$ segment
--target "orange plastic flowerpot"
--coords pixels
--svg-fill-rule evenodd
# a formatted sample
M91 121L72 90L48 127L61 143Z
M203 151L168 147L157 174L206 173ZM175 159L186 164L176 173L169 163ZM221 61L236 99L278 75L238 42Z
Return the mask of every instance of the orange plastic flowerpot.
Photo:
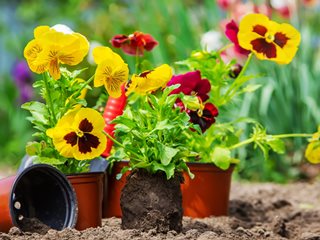
M195 218L203 218L211 216L222 216L228 214L228 209L229 197L231 182L231 178L234 166L232 166L227 170L222 170L212 164L206 163L187 163L191 171L196 177L191 180L187 173L183 173L184 179L184 184L181 184L183 202L184 216L187 216ZM128 165L128 161L116 162L112 169L112 173L107 175L108 182L104 197L103 212L103 218L112 217L117 217L121 218L122 214L120 206L120 199L121 191L125 184L128 172L119 180L116 179L116 175L120 172L123 167Z
M123 167L128 166L128 161L122 161L114 164L112 168L112 172L107 174L105 183L106 185L103 203L103 218L116 217L121 218L122 214L120 206L120 197L122 189L124 186L126 182L126 177L128 176L129 172L129 171L124 174L121 179L117 180L116 175L121 171Z
M184 216L188 216L194 218L203 218L213 216L221 216L228 215L228 209L229 197L231 182L231 177L234 166L232 166L227 170L223 170L209 163L188 163L191 172L196 176L192 180L188 175L184 173L184 184L181 184L183 199Z
M73 187L75 191L77 197L78 205L78 219L75 228L78 230L83 230L92 227L96 227L101 226L102 222L102 209L103 189L104 173L96 172L92 172L88 173L83 173L79 174L67 175L67 179L69 180Z
M48 165L42 164L36 164L25 169L17 175L0 180L0 232L8 232L12 226L23 227L24 220L29 219L37 219L51 228L58 230L68 227L74 227L77 219L77 202L75 194L70 184L64 175L56 169Z

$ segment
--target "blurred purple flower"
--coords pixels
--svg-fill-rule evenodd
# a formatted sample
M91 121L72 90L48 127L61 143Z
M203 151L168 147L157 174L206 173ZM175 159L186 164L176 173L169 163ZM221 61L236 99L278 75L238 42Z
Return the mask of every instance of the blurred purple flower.
M33 91L32 87L33 79L32 73L29 68L27 63L25 61L21 60L22 61L17 61L14 65L12 71L12 76L18 89L19 89L20 95L20 102L23 103L31 100L33 96Z
M168 82L167 86L175 85L176 84L180 84L180 86L176 89L171 92L171 94L176 94L182 92L186 95L192 95L200 97L200 98L203 102L207 100L209 98L208 94L210 91L211 87L210 82L206 79L201 79L201 75L200 71L194 71L192 72L187 72L189 73L173 76L172 79Z

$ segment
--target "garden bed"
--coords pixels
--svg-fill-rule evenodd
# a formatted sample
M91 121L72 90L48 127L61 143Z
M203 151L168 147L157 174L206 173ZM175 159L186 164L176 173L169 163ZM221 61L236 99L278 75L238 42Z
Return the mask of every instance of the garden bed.
M193 219L184 217L182 233L177 234L174 230L164 234L158 234L153 229L146 232L142 232L137 230L121 230L120 225L121 220L116 218L104 219L102 228L88 229L80 232L73 229L66 229L62 231L49 230L45 235L27 233L23 233L17 228L12 228L8 234L0 233L0 239L89 239L182 239L279 239L298 239L311 240L320 239L320 181L312 184L306 183L299 183L284 185L279 185L267 183L263 184L236 183L232 183L231 198L229 211L230 217L212 217L204 219Z

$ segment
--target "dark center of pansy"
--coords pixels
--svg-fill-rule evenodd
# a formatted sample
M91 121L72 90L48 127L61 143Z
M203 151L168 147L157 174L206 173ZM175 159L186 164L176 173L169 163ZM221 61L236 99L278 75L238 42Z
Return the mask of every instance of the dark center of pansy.
M151 71L146 71L140 74L139 77L143 77L146 78L148 74L149 74L154 70L149 70Z
M80 137L78 140L78 146L79 152L84 153L84 154L88 152L92 152L91 148L96 148L98 147L100 143L99 138L89 133L84 133L83 137Z
M274 35L274 43L276 43L279 47L283 48L286 44L289 39L285 34L278 32Z
M276 58L277 56L276 47L274 43L272 42L270 42L270 43L265 40L265 38L259 38L254 40L253 41L252 39L251 44L253 48L256 52L261 53L267 57L268 58Z
M86 118L82 120L79 125L79 130L83 131L84 132L91 132L93 130L93 126L91 122L89 122L87 118Z
M64 141L65 139L66 143L71 145L72 147L78 144L78 148L79 152L84 153L92 152L91 148L96 148L98 147L100 143L99 138L89 133L93 130L93 126L91 122L90 123L86 117L85 119L84 119L80 122L79 127L76 131L72 132L69 133L64 136Z
M253 32L254 32L262 36L266 36L265 35L267 32L267 28L261 25L255 25L253 28Z

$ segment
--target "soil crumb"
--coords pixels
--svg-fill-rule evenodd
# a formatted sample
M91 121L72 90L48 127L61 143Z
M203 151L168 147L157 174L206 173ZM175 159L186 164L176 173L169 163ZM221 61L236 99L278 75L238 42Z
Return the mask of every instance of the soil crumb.
M20 226L21 231L26 232L38 233L42 235L46 234L51 228L39 220L40 219L34 218L26 218L26 217L21 220L21 228Z
M188 217L183 217L183 225L181 234L173 230L163 233L157 233L156 229L151 229L148 231L142 231L135 229L121 230L121 219L117 218L113 218L103 219L103 223L102 227L87 229L83 231L78 231L74 229L65 229L61 231L49 230L44 236L37 233L22 232L17 228L13 226L8 234L4 233L0 233L0 239L8 240L15 239L46 239L44 240L79 239L93 240L96 239L150 239L154 240L167 239L171 239L182 240L186 239L209 240L227 240L231 239L244 240L256 240L260 239L279 240L293 239L296 240L316 240L320 239L320 181L313 183L297 183L284 185L280 185L267 183L263 184L241 183L233 182L231 191L229 212L229 216L221 217L212 217L201 219L192 219Z

